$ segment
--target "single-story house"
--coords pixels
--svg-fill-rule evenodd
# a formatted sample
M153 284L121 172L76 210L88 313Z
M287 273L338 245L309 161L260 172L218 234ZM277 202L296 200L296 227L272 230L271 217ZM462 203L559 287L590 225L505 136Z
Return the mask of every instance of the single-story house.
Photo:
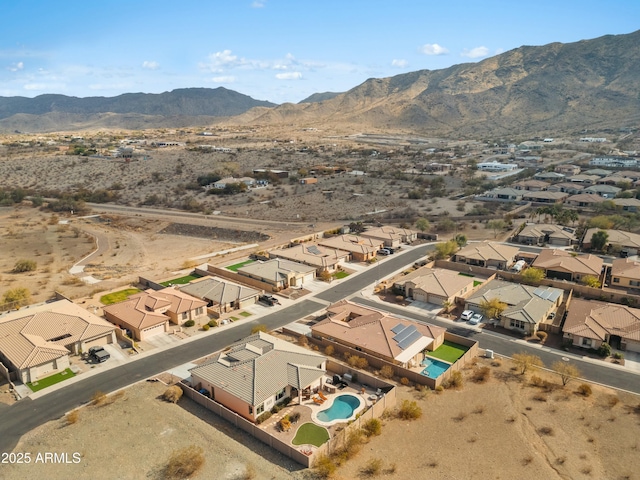
M138 294L130 296L129 298L134 298L139 295L148 295L146 302L147 307L155 310L156 302L169 301L171 304L165 312L173 324L180 325L189 320L194 320L202 316L206 315L206 308L207 302L183 292L174 286L155 291L151 289L146 290L143 294Z
M632 212L636 212L640 211L640 200L633 198L615 198L611 200L616 206L620 208L624 211Z
M223 313L242 308L255 304L262 292L258 290L231 282L227 280L215 277L203 277L183 286L178 287L180 291L191 296L201 299L206 302L207 307L213 307L221 313Z
M481 195L477 196L479 200L485 200L508 201L519 201L522 199L523 191L514 189L514 188L505 187L503 188L497 188L493 190L488 191Z
M618 187L609 185L591 185L583 190L584 193L593 193L598 195L604 198L614 198L622 189Z
M553 224L528 224L514 237L514 241L520 243L528 245L542 245L546 244L562 246L568 246L577 242L574 235L574 229Z
M144 341L153 336L161 334L169 330L169 316L165 314L172 304L171 300L152 297L144 292L131 297L124 301L105 306L103 310L105 318L119 328L128 330L132 338L139 341Z
M546 190L550 185L550 183L540 180L532 179L527 180L523 180L519 182L513 184L513 188L517 190L536 191L542 191Z
M545 271L547 278L557 279L571 281L579 281L588 276L599 278L602 272L603 261L600 257L590 254L576 255L564 250L554 249L543 249L531 266Z
M213 188L218 189L224 189L228 184L232 184L243 183L248 187L252 187L255 183L255 179L248 177L242 177L236 178L232 177L228 177L219 180L213 184Z
M327 317L311 327L313 337L321 339L327 339L342 345L350 347L406 368L419 365L424 358L424 350L434 350L444 342L444 336L446 329L440 327L398 318L387 313L343 300L327 308Z
M580 174L581 170L579 166L571 164L560 164L562 165L557 165L554 169L555 172L563 174L569 176L576 175Z
M397 227L385 226L367 229L365 232L360 233L360 236L367 238L371 238L375 240L382 240L384 243L384 247L388 247L395 248L399 247L401 243L410 244L417 239L417 232L412 230Z
M640 309L632 308L623 305L600 302L592 300L572 299L568 307L568 311L563 328L563 338L572 341L573 345L580 347L598 349L603 342L608 343L613 349L640 352Z
M484 302L496 299L508 306L502 313L499 320L502 327L529 335L534 335L537 331L540 323L546 320L552 312L555 312L562 302L564 293L561 289L550 287L536 287L520 284L497 280L492 280L467 299L465 308L478 313L483 313L481 308Z
M90 347L116 343L115 327L100 317L67 300L60 300L54 302L28 306L0 316L0 360L15 377L24 383L32 382L70 367L69 355L87 352Z
M297 396L302 400L302 391L309 391L322 388L326 369L326 358L312 351L277 338L262 332L258 332L234 344L229 348L218 354L211 360L191 369L191 383L196 389L206 391L211 399L249 420L255 422L260 415L286 399Z
M582 173L589 175L596 175L600 177L605 177L610 175L613 174L613 171L602 169L597 168L595 169L590 169Z
M554 182L563 181L566 177L565 175L560 173L554 172L538 172L532 177L535 179L546 181Z
M564 192L572 195L581 193L584 190L585 186L575 183L566 182L562 182L550 186L546 191L555 192Z
M543 203L547 204L562 203L570 195L565 192L539 191L541 192L528 192L523 195L523 201L526 201L534 203Z
M604 202L606 199L601 196L594 193L582 193L570 196L566 201L567 205L579 207L585 207L590 208L597 204Z
M412 298L417 301L443 306L447 303L452 306L458 298L464 298L470 294L481 282L472 276L462 275L458 272L439 268L433 269L422 267L412 273L411 278L403 277L397 284L407 297Z
M634 233L618 230L606 229L608 230L604 230L607 234L607 246L614 246L621 249L632 249L636 250L640 249L640 235ZM591 228L586 231L583 239L582 246L585 249L591 249L591 239L594 233L601 231L603 229L595 228Z
M454 254L451 260L455 262L468 264L468 265L505 270L509 268L515 261L515 257L519 250L519 248L501 244L496 242L483 241L469 244Z
M573 183L578 183L587 186L591 185L595 185L600 178L600 177L596 175L578 174L568 178L567 181Z
M258 261L238 268L237 273L240 275L252 278L269 284L279 289L283 289L292 286L302 287L306 283L310 283L315 278L316 268L311 266L289 260L280 258L276 258L266 261Z
M334 272L339 265L343 264L348 260L350 253L346 251L331 249L317 244L305 243L303 244L297 244L291 247L269 251L269 256L273 258L281 258L306 265L314 267L319 275L322 271Z
M614 174L603 178L600 178L597 182L598 185L611 185L615 186L620 183L627 183L630 187L633 181L632 179L623 177L618 174Z
M351 260L358 262L363 262L375 258L378 251L383 248L385 242L350 234L345 234L338 236L320 239L318 243L323 246L349 252L351 255Z
M611 282L610 286L616 287L640 289L640 262L627 258L620 258L613 260L611 270Z

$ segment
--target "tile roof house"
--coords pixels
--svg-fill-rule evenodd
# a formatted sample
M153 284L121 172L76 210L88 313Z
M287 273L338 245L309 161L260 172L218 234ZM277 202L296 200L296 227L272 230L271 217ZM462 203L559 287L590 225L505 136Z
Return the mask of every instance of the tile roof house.
M375 258L378 251L383 248L385 242L350 234L342 235L320 239L319 244L326 247L340 250L347 251L351 254L351 260L358 262L364 262Z
M574 235L574 230L569 228L553 224L528 224L514 237L514 241L520 243L528 245L542 245L546 244L564 246L568 246L577 242Z
M598 195L604 198L614 198L622 189L618 187L609 185L591 185L583 190L584 193L593 193Z
M412 298L417 301L443 306L447 303L451 305L455 303L456 298L464 298L474 291L477 285L482 283L473 277L462 275L458 272L444 269L432 269L424 267L412 272L411 276L404 277L393 286L399 286L406 296Z
M532 177L535 179L554 182L555 181L561 181L565 179L566 177L565 175L560 173L554 172L538 172Z
M186 285L177 288L184 293L203 300L207 302L207 306L215 308L219 313L223 313L255 304L262 292L258 290L231 282L217 277L203 277L203 278L193 281Z
M579 174L569 177L567 180L568 182L577 183L587 186L596 184L600 177L596 175Z
M640 352L640 309L632 308L626 306L595 301L593 300L573 299L568 307L568 313L563 328L563 338L572 341L573 345L586 348L598 349L603 342L607 342L612 348L629 351Z
M171 304L164 313L168 316L171 322L177 325L181 325L188 320L194 320L206 314L206 302L198 298L181 291L175 286L156 291L151 289L146 290L144 293L148 296L145 304L155 311L157 305L164 304L167 300ZM143 293L130 296L129 298L135 298Z
M0 316L0 359L11 372L24 383L31 382L69 367L69 354L80 354L92 347L116 342L115 327L96 315L67 300L60 300L55 302L26 307Z
M624 211L632 212L636 212L640 211L640 200L633 198L615 198L611 200L616 206L620 208Z
M237 342L211 360L191 369L192 385L199 390L203 389L207 391L212 399L245 418L254 422L259 416L287 398L297 396L301 399L303 391L322 387L326 370L326 357L262 332L258 332Z
M618 230L606 229L608 230L603 230L608 234L607 245L617 247L623 249L627 248L636 249L640 249L640 235L634 233ZM586 249L591 248L591 239L593 235L602 230L598 228L589 228L586 232L582 242L582 247Z
M273 258L282 258L310 266L315 267L318 274L324 271L334 272L338 265L343 264L349 257L349 252L329 248L314 244L306 243L301 244L297 244L289 248L278 249L269 251L269 256Z
M541 191L539 192L528 192L523 195L523 201L526 201L534 203L544 203L546 204L561 203L570 195L565 192Z
M518 248L494 242L483 241L481 242L471 243L464 247L453 255L452 261L460 263L488 268L492 267L503 270L508 269L515 261L515 257L519 250Z
M522 199L523 191L512 188L506 187L498 188L488 191L483 194L476 196L480 200L486 200L509 201L518 201Z
M513 186L516 190L537 191L542 191L546 190L550 185L550 183L540 180L531 179L529 180L523 180L519 182L514 183Z
M611 281L610 286L615 287L640 289L640 262L627 258L621 258L613 260L611 270Z
M327 317L311 327L313 337L321 339L327 339L342 345L350 347L392 363L405 367L417 366L424 358L423 350L434 350L444 342L444 336L446 329L440 327L398 318L386 313L343 300L332 305L327 308Z
M251 263L237 269L237 274L252 278L272 285L278 289L283 289L292 286L302 287L306 283L312 282L315 277L316 269L307 265L285 259L277 258L266 261L259 261Z
M564 250L554 249L543 249L531 266L544 270L547 278L557 279L571 281L579 281L588 276L592 276L599 278L602 272L603 261L600 257L590 254L576 255Z
M594 193L582 193L570 196L566 201L567 205L575 206L580 207L592 207L597 204L604 202L606 199L603 197Z
M417 239L417 232L407 229L397 227L385 226L376 228L371 228L359 234L362 237L367 238L371 238L375 240L382 240L384 243L384 247L388 247L395 248L399 247L401 243L410 244Z
M580 174L581 170L579 166L571 164L560 164L562 165L557 165L554 170L555 172L570 176Z
M502 327L530 335L536 334L540 324L547 319L550 313L554 312L562 302L564 294L563 290L551 287L536 287L497 280L493 280L482 287L475 293L467 299L465 308L481 314L483 302L497 298L501 302L508 306L502 313L499 320Z
M139 341L143 341L155 335L161 334L169 330L169 316L164 314L173 303L167 299L150 297L146 292L142 292L130 297L127 300L103 307L104 316L107 320L122 329L128 330L130 336L134 339Z
M562 182L550 186L546 191L555 192L564 192L572 195L581 193L584 188L587 188L581 184L566 182Z

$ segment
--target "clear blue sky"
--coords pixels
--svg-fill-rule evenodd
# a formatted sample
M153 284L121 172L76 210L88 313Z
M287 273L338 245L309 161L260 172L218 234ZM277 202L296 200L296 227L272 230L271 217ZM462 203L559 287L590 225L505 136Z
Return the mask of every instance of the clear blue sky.
M640 28L640 0L536 0L450 0L438 2L431 0L321 0L192 0L174 1L120 0L102 1L4 0L0 5L0 96L36 96L47 92L76 96L112 96L127 92L159 93L177 88L221 86L274 103L297 102L315 92L348 90L371 77L384 77L424 69L438 69L465 62L474 62L523 45L542 45L553 42L573 42L609 34L630 33Z

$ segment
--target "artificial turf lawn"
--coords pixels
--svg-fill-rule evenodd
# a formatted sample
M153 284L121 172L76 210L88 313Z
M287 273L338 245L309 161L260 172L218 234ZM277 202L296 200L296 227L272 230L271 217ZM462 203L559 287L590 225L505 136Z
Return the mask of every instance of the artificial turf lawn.
M250 312L243 311L239 313L239 315L244 317L248 317L252 315Z
M330 436L326 428L318 426L312 423L306 423L301 425L297 432L295 437L292 442L295 445L299 445L310 444L319 447L329 440Z
M238 269L244 266L249 264L254 263L254 260L248 260L243 262L229 266L228 266L225 268L234 272L237 272Z
M428 356L440 359L448 362L454 364L469 348L452 342L445 340L443 344L434 351L432 352L427 352Z
M159 283L167 288L170 285L182 285L187 284L192 281L202 277L199 275L189 275L187 276L181 277L174 279L164 282Z
M339 272L335 272L332 276L336 279L340 279L345 278L349 275L349 273L342 271L337 271Z
M40 379L33 383L27 383L27 386L34 392L41 390L55 384L75 376L75 373L68 368L62 372Z
M105 295L100 298L100 302L105 305L109 305L126 300L130 296L140 292L140 290L136 288L130 288Z

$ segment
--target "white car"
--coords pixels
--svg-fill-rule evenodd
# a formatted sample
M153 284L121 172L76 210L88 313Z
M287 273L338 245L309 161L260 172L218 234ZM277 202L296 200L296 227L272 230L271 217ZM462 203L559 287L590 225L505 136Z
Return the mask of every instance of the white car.
M471 319L474 314L474 312L470 310L466 310L462 312L460 319L464 321L467 321Z
M475 314L470 318L469 323L473 325L476 325L482 322L483 318L483 315L481 314Z

